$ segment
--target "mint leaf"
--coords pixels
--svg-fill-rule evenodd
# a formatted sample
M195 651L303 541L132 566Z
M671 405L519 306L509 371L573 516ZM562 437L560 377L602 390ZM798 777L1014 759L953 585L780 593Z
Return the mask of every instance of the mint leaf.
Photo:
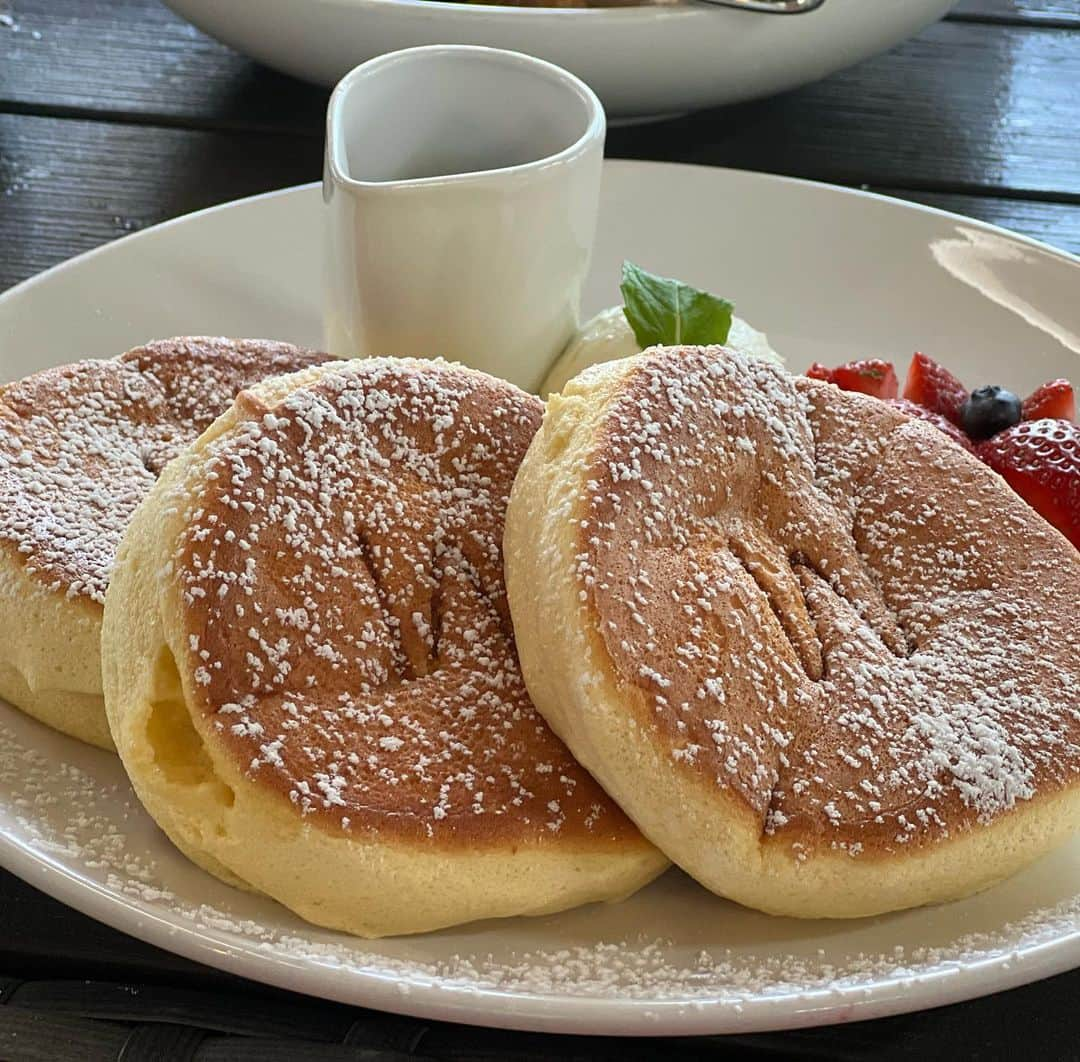
M624 261L620 288L624 301L623 312L639 344L643 349L655 345L701 345L726 343L732 322L733 303L675 280L654 275L629 261Z

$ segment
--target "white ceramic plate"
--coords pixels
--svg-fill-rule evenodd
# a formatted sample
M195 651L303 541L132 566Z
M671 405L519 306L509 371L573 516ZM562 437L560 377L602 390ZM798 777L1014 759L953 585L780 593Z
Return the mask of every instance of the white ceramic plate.
M777 15L720 8L691 0L669 5L587 10L528 8L423 0L166 0L168 5L209 34L271 66L307 80L332 85L356 64L387 51L425 44L479 44L527 52L568 68L592 86L613 118L661 114L729 103L785 90L819 78L889 48L943 15L954 0L827 0L819 10L799 15Z
M117 760L39 726L0 702L0 863L48 893L117 928L202 962L270 983L338 1000L435 1018L561 1032L685 1034L755 1030L866 1018L955 1001L1017 985L1080 964L1080 840L981 896L949 905L854 922L803 922L766 917L717 899L674 871L623 904L587 908L557 916L486 923L417 937L367 942L311 927L273 903L220 885L177 854L136 804ZM723 293L785 353L793 369L876 352L903 361L917 347L938 355L970 382L1008 382L1022 391L1056 375L1080 377L1080 261L1048 248L963 218L856 192L741 172L626 162L607 164L598 244L587 301L589 312L615 301L619 263L624 256ZM321 194L312 186L227 205L148 230L54 269L0 297L0 380L86 354L111 354L148 338L184 333L259 335L319 344Z

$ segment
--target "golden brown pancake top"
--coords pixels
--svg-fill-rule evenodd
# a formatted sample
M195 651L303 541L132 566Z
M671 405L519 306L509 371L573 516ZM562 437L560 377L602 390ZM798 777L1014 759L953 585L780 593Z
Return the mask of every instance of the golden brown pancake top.
M502 540L506 503L516 471L541 420L542 403L509 385L474 371L435 363L372 360L333 370L267 408L251 392L240 396L243 421L218 440L186 491L194 491L175 566L189 638L187 672L194 675L197 703L224 746L253 780L287 796L300 813L332 828L372 835L503 844L634 838L633 828L547 727L528 697L520 674L503 580Z
M602 646L632 711L673 763L716 791L735 795L771 842L791 845L796 856L823 845L857 854L915 845L993 819L1021 801L1077 783L1080 769L1080 555L992 472L933 427L911 419L882 402L802 378L714 347L649 351L621 382L589 459L577 574Z
M151 489L165 464L194 440L227 408L239 390L266 377L292 372L327 358L283 343L212 338L180 338L152 343L110 360L87 360L43 371L0 388L0 546L21 555L26 571L52 590L102 605L118 544L135 509Z

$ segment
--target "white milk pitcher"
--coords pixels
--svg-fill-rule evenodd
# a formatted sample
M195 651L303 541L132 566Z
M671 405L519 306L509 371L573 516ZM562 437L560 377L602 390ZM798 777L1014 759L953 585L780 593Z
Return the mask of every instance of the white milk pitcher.
M600 101L582 81L554 65L518 53L471 46L427 46L387 54L357 67L338 84L329 103L324 192L328 228L325 335L328 351L338 355L441 356L492 373L533 392L574 332L595 230L606 122Z

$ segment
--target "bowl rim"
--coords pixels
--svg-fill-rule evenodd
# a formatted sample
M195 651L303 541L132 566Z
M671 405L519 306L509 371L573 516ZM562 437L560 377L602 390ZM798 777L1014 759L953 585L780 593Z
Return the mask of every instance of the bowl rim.
M651 22L660 19L699 17L726 11L743 16L759 16L768 13L730 8L718 8L691 0L667 0L663 2L640 0L623 6L607 7L591 7L522 6L503 3L469 2L462 0L319 0L323 5L348 10L397 8L460 13L485 14L491 17L523 16L530 19L603 18L610 20Z

